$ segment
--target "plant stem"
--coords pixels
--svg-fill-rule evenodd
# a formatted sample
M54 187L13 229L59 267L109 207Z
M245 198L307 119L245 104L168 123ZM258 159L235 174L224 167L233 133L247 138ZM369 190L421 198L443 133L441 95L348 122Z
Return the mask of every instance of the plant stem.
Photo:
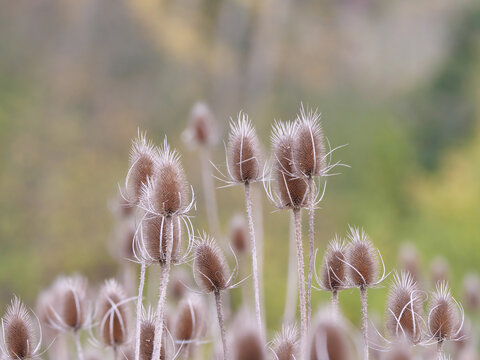
M290 215L290 234L289 241L288 262L287 289L285 305L283 318L285 323L291 323L294 321L295 317L297 302L297 277L295 269L296 267L296 258L295 225L294 216L292 212Z
M77 353L79 360L83 360L84 358L82 346L80 340L79 332L78 331L74 331L74 335L76 347Z
M208 149L202 147L201 154L200 152L203 185L204 191L205 203L210 231L211 231L215 238L219 239L221 234L220 233L220 228L218 216L218 211L215 192L214 185L211 174L209 171L210 167L209 158L209 153Z
M140 280L139 284L137 300L136 315L136 323L135 346L135 360L140 360L140 337L141 333L140 328L141 320L142 302L144 286L146 266L145 261L141 262L140 276Z
M338 315L338 290L335 290L335 288L332 292L332 305L335 317L336 316Z
M364 341L364 360L368 360L369 356L368 334L368 316L367 295L367 289L365 286L361 286L363 287L360 287L360 291L362 307L362 333Z
M158 359L160 358L164 325L163 322L166 295L169 277L173 244L173 222L171 216L167 216L165 219L165 229L167 232L166 236L167 242L167 251L165 263L161 264L160 293L156 313L156 320L154 340L154 346L152 359Z
M295 224L295 233L297 253L298 286L299 290L300 314L301 320L300 343L300 359L303 359L303 352L304 350L307 332L306 304L305 293L305 279L303 253L302 235L301 222L301 209L297 208L293 209Z
M311 313L311 295L312 283L314 264L314 253L315 249L314 242L314 207L315 195L314 188L315 184L314 179L311 175L308 180L309 196L309 260L308 274L307 293L306 303L307 319L307 329L311 328L310 327Z
M442 360L443 356L443 341L438 341L437 346L437 358L438 360Z
M252 206L250 192L250 184L247 182L245 182L245 188L246 208L249 226L250 238L251 242L252 260L252 273L254 288L255 307L255 311L258 329L263 334L263 329L261 317L260 304L259 290L258 269L256 248L255 233L253 221L252 210Z
M221 335L223 347L224 356L224 360L228 360L229 359L226 335L226 331L224 323L224 319L221 295L219 291L215 291L214 293L215 297L217 313Z

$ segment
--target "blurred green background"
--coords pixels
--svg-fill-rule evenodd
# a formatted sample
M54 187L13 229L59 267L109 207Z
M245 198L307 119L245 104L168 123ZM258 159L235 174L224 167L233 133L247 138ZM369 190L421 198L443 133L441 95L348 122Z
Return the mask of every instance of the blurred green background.
M130 143L140 127L159 144L165 135L181 151L189 180L200 198L194 220L195 228L206 228L199 163L195 154L179 140L192 106L198 99L209 102L225 139L229 117L244 109L252 118L266 149L269 143L269 132L273 119L293 119L301 103L320 108L326 135L333 146L349 144L335 153L334 158L352 166L330 180L322 209L317 212L317 239L320 249L335 233L344 234L348 224L363 226L381 250L389 270L397 266L399 244L407 240L415 244L421 253L424 272L428 274L430 260L439 255L448 259L453 293L461 299L463 275L479 269L480 255L480 2L473 0L342 0L338 1L248 0L84 0L16 1L0 0L0 304L3 308L14 292L33 305L37 292L61 273L83 272L94 283L118 273L118 264L107 247L115 220L109 208L126 173ZM288 213L274 211L264 197L265 243L265 292L269 328L278 327L283 313L288 242ZM222 227L225 231L232 214L243 210L242 190L236 187L217 191ZM358 292L353 290L340 294L344 309L353 321L358 321L359 309ZM371 310L383 315L386 289L371 290ZM212 153L213 162L223 163L223 146L220 141ZM315 294L316 301L329 298L326 294Z

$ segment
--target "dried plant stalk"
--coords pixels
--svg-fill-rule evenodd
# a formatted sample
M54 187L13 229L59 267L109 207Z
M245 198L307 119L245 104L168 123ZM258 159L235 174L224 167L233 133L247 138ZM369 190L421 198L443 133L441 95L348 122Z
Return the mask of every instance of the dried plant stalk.
M301 210L297 208L293 210L295 223L295 231L297 254L298 285L299 291L300 313L301 318L300 343L300 351L301 355L300 358L303 359L303 355L304 345L306 340L307 330L307 317L306 310L305 287L305 275L304 271L303 248L302 240L301 219Z

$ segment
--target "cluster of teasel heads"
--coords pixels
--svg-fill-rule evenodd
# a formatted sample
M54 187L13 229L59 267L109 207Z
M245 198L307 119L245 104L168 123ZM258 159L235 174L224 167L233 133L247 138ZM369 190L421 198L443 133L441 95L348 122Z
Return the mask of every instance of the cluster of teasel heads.
M264 162L259 140L247 115L242 113L231 124L226 150L225 171L214 177L225 182L225 186L240 185L244 188L246 216L237 214L232 220L229 233L231 255L236 265L231 268L223 251L213 183L208 159L209 150L217 138L212 114L205 104L198 104L193 108L189 127L183 135L185 141L197 147L201 163L208 224L213 237L204 232L194 232L191 218L196 207L193 189L189 186L177 152L171 149L166 139L161 147L157 147L141 133L133 142L125 184L120 188L121 204L116 211L119 219L116 252L124 260L121 281L109 279L96 291L88 288L87 280L80 276L61 277L39 296L36 314L15 297L2 319L1 359L72 359L69 342L74 343L77 357L82 360L113 358L143 360L206 358L247 360L268 359L414 359L414 355L444 359L444 343L455 341L461 345L458 354L475 356L472 345L466 345L469 330L464 325L463 308L452 296L447 283L445 262L436 261L432 267L433 277L438 280L435 290L428 294L420 280L418 260L413 246L401 250L402 271L394 274L388 297L384 335L374 326L368 324L367 290L381 285L387 277L383 258L363 229L350 227L345 239L336 236L326 247L321 268L317 270L314 224L315 209L325 193L327 176L333 175L331 170L343 164L331 161L333 149L328 152L318 112L302 108L294 122L275 122L272 131L270 160ZM252 184L262 182L269 199L277 208L291 211L292 230L289 265L288 288L297 283L299 304L300 324L286 317L280 330L271 341L267 341L262 293L261 236L255 236L259 221L253 210ZM360 334L342 316L339 306L339 292L350 288L360 289L362 324ZM471 275L465 279L465 299L471 310L480 308L480 284L477 276ZM311 289L331 292L331 305L321 305L312 320ZM242 284L242 307L236 315L232 313L228 291ZM308 212L308 266L305 266L302 236L302 209ZM193 289L185 266L173 270L173 265L190 264L197 287ZM145 281L157 304L145 304ZM287 306L296 307L296 299L286 302ZM245 286L251 275L252 287ZM87 339L90 349L83 350ZM210 297L215 306L208 306Z

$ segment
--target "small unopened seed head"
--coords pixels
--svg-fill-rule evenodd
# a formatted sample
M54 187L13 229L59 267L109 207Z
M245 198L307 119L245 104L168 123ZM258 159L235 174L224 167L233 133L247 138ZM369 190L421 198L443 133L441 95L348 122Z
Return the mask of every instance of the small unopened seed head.
M347 235L350 240L347 248L347 252L346 256L348 265L348 276L352 285L358 287L369 287L373 285L377 279L378 259L373 245L370 239L363 229L354 228L350 227L350 233Z
M472 311L477 311L480 307L480 279L477 274L471 273L466 276L464 280L464 297L466 306Z
M223 254L212 238L205 235L198 240L194 250L194 262L193 267L195 280L200 288L206 293L219 291L227 289L230 286L229 271L226 261Z
M280 203L279 206L283 208L299 208L307 206L307 192L308 188L307 183L304 179L296 175L293 160L293 148L296 136L294 124L290 122L284 123L280 122L276 122L273 127L271 139L272 147L273 165L272 170L275 181Z
M316 111L306 109L302 106L300 110L300 114L297 118L296 123L297 126L293 151L293 159L297 172L302 176L309 177L322 175L326 168L324 136L320 122L320 114Z
M212 145L215 141L216 135L215 120L213 115L210 109L206 103L202 102L197 102L193 107L190 114L189 126L184 134L185 141L189 142L193 140L197 144L203 146L208 146Z
M352 358L352 356L348 334L341 318L335 318L330 315L322 312L317 318L312 328L308 350L309 354L308 358L311 360L320 360L324 359L337 360L348 360Z
M31 359L36 355L36 351L34 343L35 335L31 318L28 311L19 298L14 297L7 309L5 314L2 319L3 335L5 355L10 359Z
M199 298L190 297L183 300L180 304L175 326L175 337L177 341L185 342L187 343L198 339L203 335L205 328L205 310Z
M227 148L228 156L228 163L229 173L233 181L241 183L257 181L261 179L261 154L259 142L253 127L246 113L239 113L237 122L231 122L230 131Z
M56 313L52 321L57 323L57 327L63 328L65 330L69 330L76 331L82 328L86 325L88 319L87 314L87 299L86 295L87 289L87 279L81 276L77 275L72 277L60 278L58 281L58 292L60 304L60 308L53 308L53 310Z
M342 240L336 237L329 244L325 253L322 271L322 286L325 290L332 291L340 290L346 286L347 278L346 280L347 269L345 253L346 248Z
M424 298L417 285L410 274L403 270L400 274L395 274L392 286L388 295L387 322L387 328L391 336L396 339L401 338L406 338L411 342L416 343L421 339L422 333L422 328L423 302Z
M458 334L460 325L458 320L457 311L454 301L451 295L447 282L442 282L436 284L436 289L431 296L431 299L428 316L428 325L431 336L439 342L454 339Z
M141 236L144 238L139 243L144 244L145 256L147 262L154 262L161 263L165 262L167 254L167 246L169 239L168 233L169 234L173 226L173 243L171 257L172 264L178 262L180 255L182 231L181 220L179 217L175 217L171 218L170 230L166 228L168 223L165 218L156 216L154 217L146 217L143 222Z
M283 325L281 332L277 333L273 341L272 348L275 355L275 359L280 360L293 360L298 359L299 348L298 350L299 345L298 330L296 326L292 325Z
M142 312L140 326L140 360L151 360L153 352L154 345L155 331L155 313L152 308L149 307L147 310L143 309ZM160 360L167 360L166 354L169 353L167 345L166 337L167 331L164 331L163 334L161 353ZM164 323L165 329L166 327Z
M249 237L247 225L245 219L242 215L238 214L232 218L230 228L231 226L230 235L230 241L233 248L237 254L242 254L247 252L249 248Z
M233 342L233 359L238 360L262 360L266 359L266 356L262 339L262 337L258 330L251 324L243 324L237 328L232 338Z
M108 346L122 346L128 339L128 307L125 292L121 285L115 279L108 279L104 284L100 292L97 311L100 337L104 344Z

